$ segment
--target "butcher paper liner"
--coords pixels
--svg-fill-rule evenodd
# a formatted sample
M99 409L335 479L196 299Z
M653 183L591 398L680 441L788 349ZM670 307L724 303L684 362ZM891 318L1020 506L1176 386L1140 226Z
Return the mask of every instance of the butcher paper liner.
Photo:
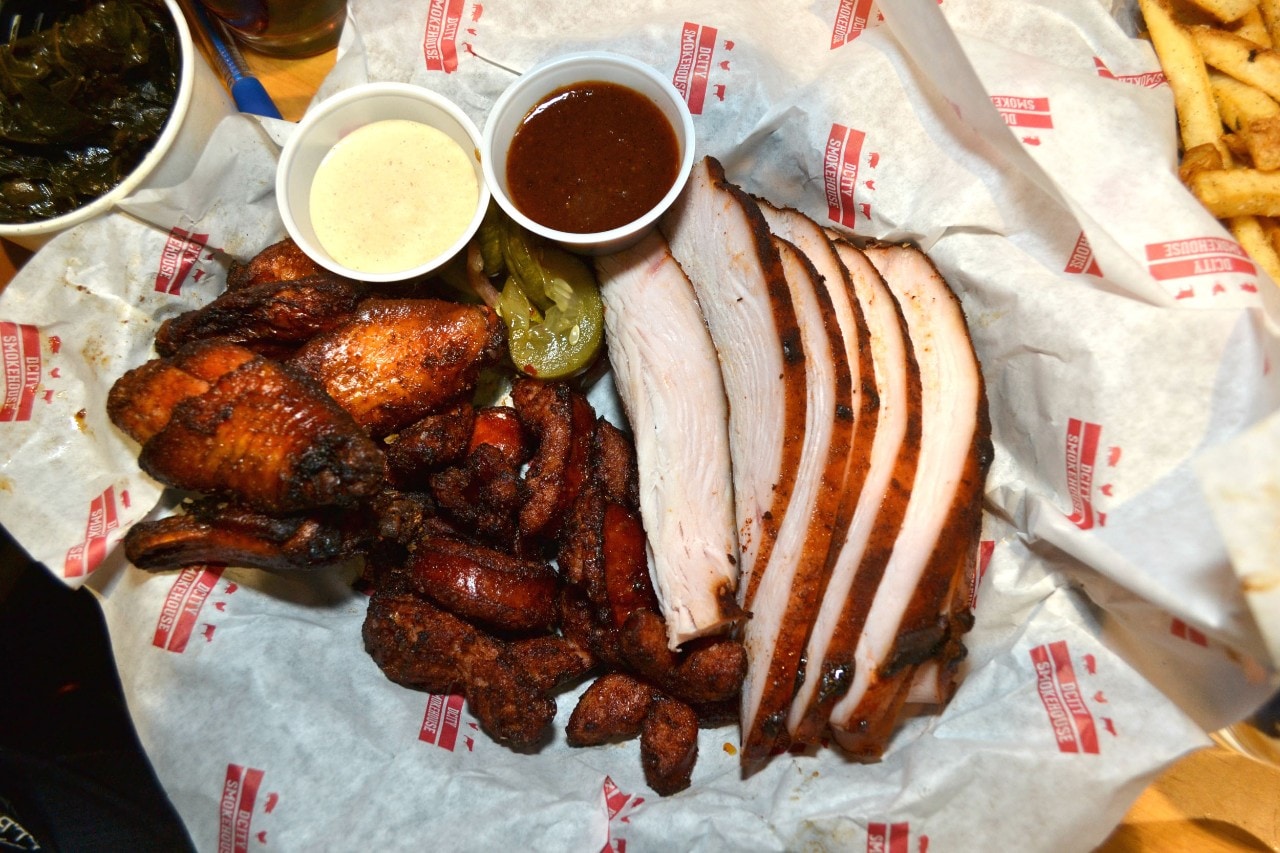
M854 764L832 749L781 755L745 779L739 770L737 727L703 730L691 788L663 799L645 787L636 742L571 750L562 733L577 692L561 696L554 740L535 754L517 754L489 741L457 697L427 695L389 683L361 647L366 596L353 589L354 570L285 577L229 567L151 574L127 566L118 544L125 530L170 500L136 467L137 448L105 418L105 392L121 373L149 358L156 324L221 292L229 257L245 258L284 235L272 198L274 160L293 125L235 115L219 127L196 174L184 185L134 196L121 211L60 236L29 262L0 298L5 400L0 412L0 520L32 555L73 586L87 581L101 598L129 705L144 747L200 850L432 849L479 850L1087 849L1099 844L1161 767L1208 742L1204 732L1244 717L1275 688L1280 645L1275 554L1280 553L1279 291L1178 182L1172 96L1129 6L1084 0L822 0L818 2L495 2L352 0L337 66L316 97L368 80L413 81L452 98L482 126L488 106L519 71L554 54L597 47L632 55L669 74L694 111L699 155L714 155L745 189L862 236L915 241L929 253L962 299L988 386L995 450L978 561L982 574L964 681L943 714L908 718L879 764ZM592 402L616 419L619 408L606 380L591 390Z

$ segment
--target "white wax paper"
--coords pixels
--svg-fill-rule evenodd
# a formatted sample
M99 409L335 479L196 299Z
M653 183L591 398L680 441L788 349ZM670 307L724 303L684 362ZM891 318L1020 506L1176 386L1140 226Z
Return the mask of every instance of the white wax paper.
M477 850L1092 849L1161 767L1208 742L1204 732L1247 715L1275 687L1280 648L1276 569L1280 290L1240 257L1229 236L1177 183L1172 97L1127 5L1079 0L880 0L886 21L860 0L767 2L352 0L338 64L317 98L365 80L410 80L452 97L482 126L487 107L520 70L559 52L600 47L632 55L671 75L695 102L698 153L715 155L744 188L868 237L917 240L960 294L987 382L996 455L989 478L976 617L963 684L943 713L907 719L880 764L854 765L832 750L782 755L745 779L736 760L737 727L704 730L691 789L662 799L645 787L636 743L571 750L561 734L576 694L561 696L555 739L533 755L493 745L456 700L406 690L387 681L363 650L359 634L367 599L351 587L355 569L284 578L236 568L150 575L126 565L117 543L130 524L170 503L136 467L136 448L108 423L102 406L112 380L148 357L157 322L220 293L229 256L245 258L283 235L272 198L272 169L289 124L232 117L217 130L200 170L186 185L133 198L118 212L60 237L34 257L0 298L6 405L0 412L0 520L35 557L72 585L88 582L101 597L133 720L162 781L200 850L426 849ZM601 382L591 399L617 417L610 384Z

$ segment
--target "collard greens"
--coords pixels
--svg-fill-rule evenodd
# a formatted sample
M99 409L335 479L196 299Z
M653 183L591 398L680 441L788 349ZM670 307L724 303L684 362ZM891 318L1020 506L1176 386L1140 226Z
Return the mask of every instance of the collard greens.
M44 30L0 47L0 221L11 223L37 221L70 212L113 188L140 162L162 130L175 99L180 59L172 24L164 7L148 0L103 0L91 4Z

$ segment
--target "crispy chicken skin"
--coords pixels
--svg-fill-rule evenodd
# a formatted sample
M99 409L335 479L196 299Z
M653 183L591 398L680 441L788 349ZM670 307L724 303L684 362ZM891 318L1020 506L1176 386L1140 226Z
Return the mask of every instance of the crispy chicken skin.
M314 383L287 366L257 356L222 376L202 394L186 397L173 406L169 422L143 443L139 459L142 469L161 482L174 487L232 497L257 510L274 513L293 512L326 505L351 505L374 494L385 481L385 459L380 449ZM129 395L126 390L116 409L150 405L145 394Z
M301 250L292 239L286 237L264 249L247 262L232 261L228 271L226 285L228 291L266 282L291 281L311 276L331 274Z
M477 410L468 449L473 453L480 445L491 445L518 466L528 462L532 452L531 443L514 409L507 406L490 406Z
M389 443L386 451L391 478L401 488L409 489L425 486L432 470L457 461L467 452L475 430L475 411L470 402L464 400L440 412L429 414L400 431Z
M362 630L365 648L389 680L404 686L439 693L450 693L462 685L462 676L456 660L456 652L475 630L465 622L450 615L415 592L407 579L398 571L383 572L370 600Z
M689 787L698 752L697 739L699 726L698 715L688 704L664 696L654 703L642 724L640 738L641 761L647 783L658 795L666 796L677 793Z
M738 695L746 673L747 661L745 650L739 642L726 637L694 638L677 653L668 648L665 621L654 609L634 611L619 633L619 645L622 656L631 670L647 679L671 696L693 703L712 703L726 700Z
M530 463L526 479L530 492L528 501L520 511L519 526L522 538L554 537L559 531L566 512L573 504L588 477L596 417L585 397L572 391L569 386L562 383L546 383L533 380L520 380L513 386L512 395L519 418L527 431L536 438L537 449Z
M583 747L600 745L614 740L627 739L639 735L645 718L657 695L653 687L626 673L612 672L597 678L584 692L572 713L566 728L567 741L570 746Z
M560 635L548 634L540 636L516 639L509 642L504 653L506 659L514 668L523 673L534 688L545 693L562 688L584 675L597 665L596 659L584 648Z
M493 445L480 445L457 465L431 475L428 490L439 506L442 516L479 539L509 545L517 540L517 520L519 508L524 505L528 491L517 464ZM518 547L510 547L513 552L522 553Z
M366 517L348 512L321 512L284 516L267 515L239 506L211 499L203 499L187 505L185 514L135 524L124 537L125 556L136 566L153 572L209 563L219 563L279 572L304 571L338 564L362 552L370 540L371 528Z
M274 357L288 354L314 335L335 327L350 318L368 290L363 284L328 274L287 281L267 281L248 285L225 292L209 304L166 320L157 331L155 345L159 355L172 355L185 344L206 338L221 337Z
M427 537L417 542L406 567L417 590L452 612L484 626L504 631L548 631L556 622L558 578L550 565L541 561L517 558L491 548L437 535Z
M184 399L205 393L218 378L255 357L253 352L233 344L219 341L207 341L185 348L173 359L153 359L127 372L114 383L108 394L107 411L113 423L141 445L169 424L175 406Z
M517 749L532 748L544 739L555 713L555 700L548 695L548 685L559 685L570 674L581 670L584 658L558 649L559 654L548 654L548 649L505 642L427 600L412 588L412 581L400 572L393 571L384 576L370 601L363 629L365 648L387 677L396 683L437 693L462 692L474 717L495 741ZM558 663L563 671L556 672L552 663Z
M383 437L460 400L471 398L482 368L496 363L505 351L505 329L494 311L484 306L458 304L434 299L365 299L351 319L336 328L310 339L287 362L314 379L374 437Z

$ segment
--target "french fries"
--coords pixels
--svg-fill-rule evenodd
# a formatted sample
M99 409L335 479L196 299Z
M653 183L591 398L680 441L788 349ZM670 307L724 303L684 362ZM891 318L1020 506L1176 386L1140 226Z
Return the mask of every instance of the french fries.
M1257 11L1256 0L1190 0L1196 7L1211 15L1223 23L1228 23L1236 21L1244 17L1251 11Z
M1212 214L1220 219L1258 266L1280 284L1280 0L1138 0L1150 39L1173 92L1183 155L1179 173L1180 179Z

